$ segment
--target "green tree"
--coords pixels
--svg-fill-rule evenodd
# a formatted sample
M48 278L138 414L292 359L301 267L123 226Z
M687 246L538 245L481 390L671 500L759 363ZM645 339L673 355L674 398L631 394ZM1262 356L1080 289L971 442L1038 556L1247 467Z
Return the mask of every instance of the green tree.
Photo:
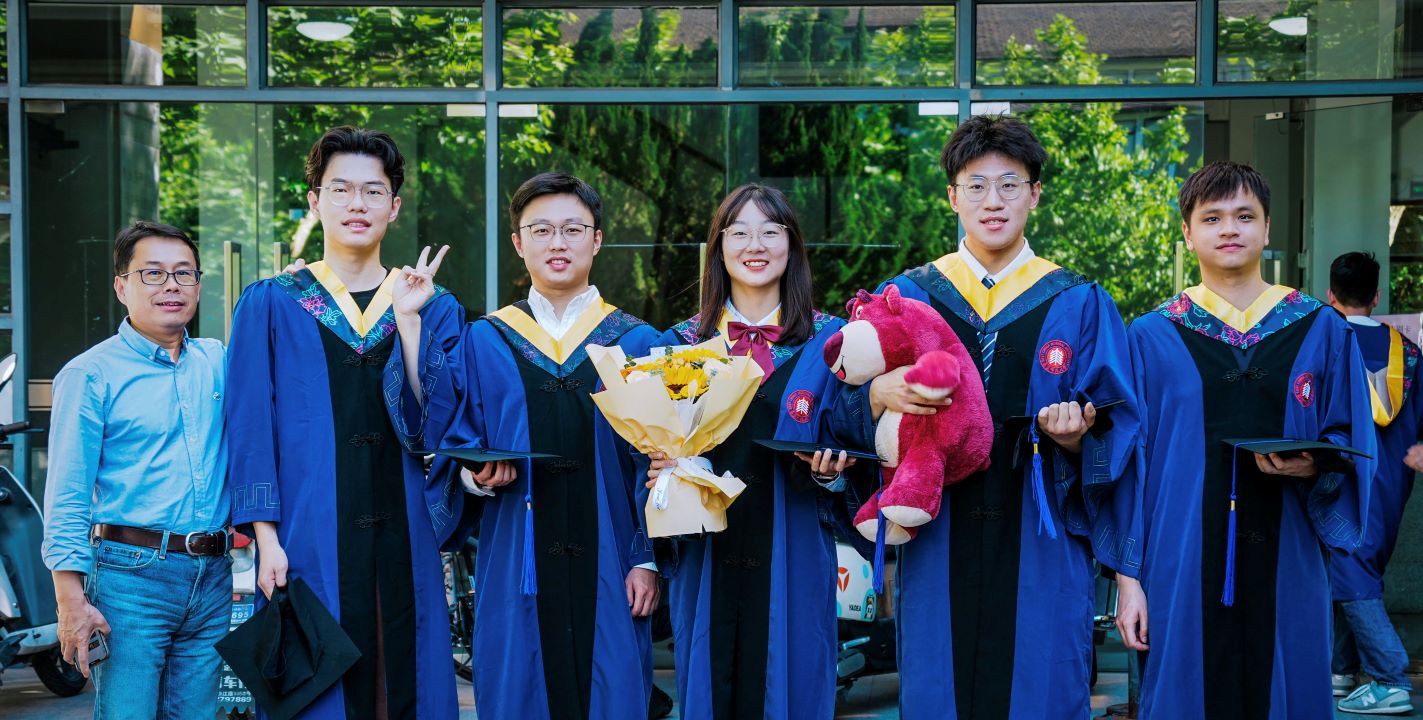
M299 229L306 188L301 165L310 144L324 128L344 122L389 127L416 161L409 172L407 217L396 225L404 243L455 242L448 283L476 310L482 305L484 240L500 244L501 303L525 293L521 261L508 249L509 221L484 229L483 193L494 192L502 206L518 183L535 172L560 169L585 177L604 194L606 242L593 277L611 299L663 327L696 311L701 244L716 203L730 187L750 180L786 188L801 216L815 264L818 305L833 312L855 291L954 249L958 230L936 159L957 118L921 113L914 103L698 106L540 105L532 116L500 118L500 186L483 187L483 119L452 117L445 106L256 106L252 146L213 132L212 105L163 105L160 181L164 212L220 241L224 228L202 228L198 204L215 202L202 185L257 175L274 201L264 222L275 239L289 240ZM1170 294L1173 244L1178 235L1174 199L1187 157L1186 108L1154 112L1138 137L1123 128L1121 103L1031 105L1020 109L1049 150L1043 201L1027 230L1037 251L1104 284L1130 317ZM952 82L953 9L928 8L911 26L871 30L862 10L834 7L749 13L743 41L765 62L748 70L761 82L803 81L823 84L928 85ZM680 11L648 8L628 29L616 32L611 10L596 10L581 26L576 44L563 37L578 19L568 11L524 8L506 15L503 70L507 85L701 84L715 41L689 48ZM397 15L357 16L350 42L327 43L318 62L304 51L273 59L273 72L300 85L463 84L477 77L477 17L453 16L447 8L400 8ZM1061 15L1032 44L1010 43L1004 70L1019 84L1090 84L1102 82L1103 55L1086 52L1086 38ZM294 14L270 25L274 48L304 48ZM398 23L404 46L374 27ZM194 163L228 146L231 161ZM320 256L319 228L303 255ZM272 168L252 159L269 146Z
M1049 161L1043 172L1043 197L1026 230L1039 253L1102 284L1113 295L1125 317L1143 313L1171 293L1174 244L1179 237L1179 215L1174 201L1188 161L1186 107L1173 108L1147 126L1140 142L1133 146L1118 119L1124 109L1122 103L1046 104L1027 106L1021 113L1045 147ZM1069 18L1058 14L1049 27L1036 31L1036 43L1027 44L1011 39L1005 48L1004 74L1010 84L1041 85L1090 85L1102 82L1101 68L1107 56L1086 51L1087 39Z

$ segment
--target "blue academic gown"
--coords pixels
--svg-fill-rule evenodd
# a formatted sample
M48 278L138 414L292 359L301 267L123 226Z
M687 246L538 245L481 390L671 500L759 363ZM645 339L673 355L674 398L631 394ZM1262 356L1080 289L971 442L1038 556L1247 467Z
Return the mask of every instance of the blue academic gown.
M1378 452L1364 541L1356 551L1349 552L1336 548L1330 548L1330 577L1333 599L1339 602L1381 598L1383 594L1383 576L1395 546L1403 514L1414 484L1415 472L1401 461L1409 449L1420 440L1419 432L1423 417L1423 388L1418 387L1420 347L1400 334L1395 335L1386 324L1375 327L1352 325L1367 369L1372 373L1387 368L1391 357L1397 357L1403 373L1394 387L1401 399L1390 417L1386 407L1374 410Z
M760 508L772 515L762 528L768 531L769 547L749 549L739 563L717 547L721 535L735 532L736 499L728 512L729 527L724 533L674 538L665 547L673 552L658 559L660 568L670 576L670 601L680 713L685 720L711 720L718 702L736 718L764 717L769 720L831 718L834 713L837 632L835 590L837 559L831 527L840 496L814 484L804 463L787 454L772 458L769 478L758 468L716 465L717 459L760 457L751 437L741 431L708 455L718 473L729 471L762 488ZM776 440L816 443L827 435L828 417L835 413L836 380L823 360L824 342L844 325L843 319L816 313L814 337L799 346L771 346L775 371L761 387L783 389L755 400L741 428L754 424ZM750 690L762 700L757 709L746 709L747 702L731 705L726 695L735 679L713 677L729 668L734 675L748 662L761 666L760 647L749 648L734 660L727 649L717 658L712 650L728 644L718 616L735 603L713 580L717 574L748 571L770 585L753 589L756 579L741 583L747 604L770 603L740 610L746 622L764 622L764 694ZM696 344L697 316L670 329L657 341L656 346ZM759 637L763 628L744 629L735 631L743 637ZM639 494L639 502L646 502L646 488ZM761 414L750 418L759 405Z
M359 355L396 333L393 312L388 310L364 337L358 337L329 292L308 271L255 282L245 290L236 307L229 346L229 392L226 415L234 525L250 533L252 521L274 521L289 563L288 579L302 577L337 620L341 618L337 508L336 445L348 439L334 437L330 386L321 333L335 333ZM387 676L410 672L417 680L416 716L431 720L453 719L459 716L450 648L448 611L438 547L421 492L425 475L418 457L403 456L415 614L415 668L388 666ZM454 296L441 290L420 312L428 337L463 324L463 310ZM303 710L300 718L342 720L347 717L341 681ZM351 392L382 393L380 385L350 388ZM401 357L397 334L388 363ZM259 608L266 601L258 594Z
M996 352L986 389L997 432L989 469L946 489L940 515L899 548L896 595L902 718L1014 719L1087 718L1090 714L1091 620L1094 613L1093 552L1108 565L1117 566L1131 545L1107 511L1113 486L1132 472L1137 420L1123 324L1110 296L1097 285L1042 259L1033 260L987 291L954 254L890 279L904 297L929 303L945 317L983 370L979 337L982 332L996 332ZM1081 456L1071 456L1041 437L1043 505L1035 497L1031 452L1020 416L1033 416L1047 404L1071 401L1124 402L1100 414L1096 427L1084 437ZM864 411L864 442L873 442L870 412ZM867 405L867 385L854 394Z
M1130 534L1140 541L1141 566L1122 570L1139 578L1148 603L1150 651L1145 658L1141 692L1141 716L1162 719L1244 718L1304 720L1334 717L1330 686L1331 607L1323 544L1347 551L1357 546L1363 533L1374 463L1366 458L1334 459L1316 479L1292 479L1262 474L1248 451L1233 449L1221 440L1260 437L1329 441L1374 454L1374 435L1362 362L1348 325L1338 314L1298 291L1278 287L1277 300L1262 298L1263 315L1243 332L1220 319L1231 311L1218 303L1214 312L1183 293L1132 323L1129 338L1143 413L1143 445Z
M477 531L479 547L475 571L474 690L480 718L550 718L550 702L539 618L540 602L566 601L567 587L541 582L532 595L521 592L526 550L532 563L543 563L550 552L574 552L575 548L547 547L554 541L534 535L533 545L526 542L526 495L539 483L579 482L589 470L582 467L571 480L553 463L534 466L527 460L516 461L517 480L486 498L463 491L457 463L437 455L423 494L438 542L445 548L457 547ZM513 306L465 326L456 351L439 362L421 368L426 404L415 403L405 384L403 367L392 365L387 372L387 386L402 389L387 394L396 426L413 449L478 448L530 452L531 436L545 431L530 424L531 403L550 402L547 392L593 393L597 382L585 349L588 344L621 346L629 357L644 356L657 332L638 319L614 308L581 340L566 336L561 344L577 348L560 364L499 316ZM591 652L591 685L587 705L589 718L645 718L652 686L649 620L630 615L624 581L632 568L654 559L633 502L633 485L639 483L629 450L588 400L590 413L560 417L557 422L578 426L571 435L592 434L596 451L592 481L596 502L596 548L576 548L576 552L596 551L596 599L573 597L573 604L593 604L595 639ZM579 705L578 698L555 697L555 706ZM536 385L524 380L531 372L542 378Z

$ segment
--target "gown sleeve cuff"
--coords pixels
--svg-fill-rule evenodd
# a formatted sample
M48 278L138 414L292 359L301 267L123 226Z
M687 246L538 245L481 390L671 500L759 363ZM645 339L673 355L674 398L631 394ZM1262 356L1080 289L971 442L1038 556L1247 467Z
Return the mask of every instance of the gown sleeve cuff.
M421 390L423 402L417 399L405 376L404 358L399 345L399 337L386 370L387 402L394 425L406 450L413 451L428 449L425 433L429 416L430 399L439 383L440 374L445 370L445 354L436 342L434 334L426 328L422 333L419 355Z
M482 486L475 482L471 471L467 468L461 467L459 472L462 486L465 492L478 496L485 497L493 497L496 493L495 488Z

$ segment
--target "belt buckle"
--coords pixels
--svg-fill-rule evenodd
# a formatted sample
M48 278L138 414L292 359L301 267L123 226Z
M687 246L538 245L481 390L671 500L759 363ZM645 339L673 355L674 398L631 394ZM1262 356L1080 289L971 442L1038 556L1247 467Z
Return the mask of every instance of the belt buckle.
M192 542L194 536L207 535L207 533L201 532L189 532L184 537L184 550L186 554L193 555L197 555L200 554L193 549Z

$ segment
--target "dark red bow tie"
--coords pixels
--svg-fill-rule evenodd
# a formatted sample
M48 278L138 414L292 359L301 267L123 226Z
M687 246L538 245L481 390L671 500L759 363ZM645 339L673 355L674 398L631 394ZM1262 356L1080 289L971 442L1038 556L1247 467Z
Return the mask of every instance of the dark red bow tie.
M733 321L728 323L728 337L732 343L730 352L736 356L750 355L755 362L762 368L764 373L762 383L768 379L774 370L774 363L770 347L771 344L780 341L784 327L776 325L754 325Z

